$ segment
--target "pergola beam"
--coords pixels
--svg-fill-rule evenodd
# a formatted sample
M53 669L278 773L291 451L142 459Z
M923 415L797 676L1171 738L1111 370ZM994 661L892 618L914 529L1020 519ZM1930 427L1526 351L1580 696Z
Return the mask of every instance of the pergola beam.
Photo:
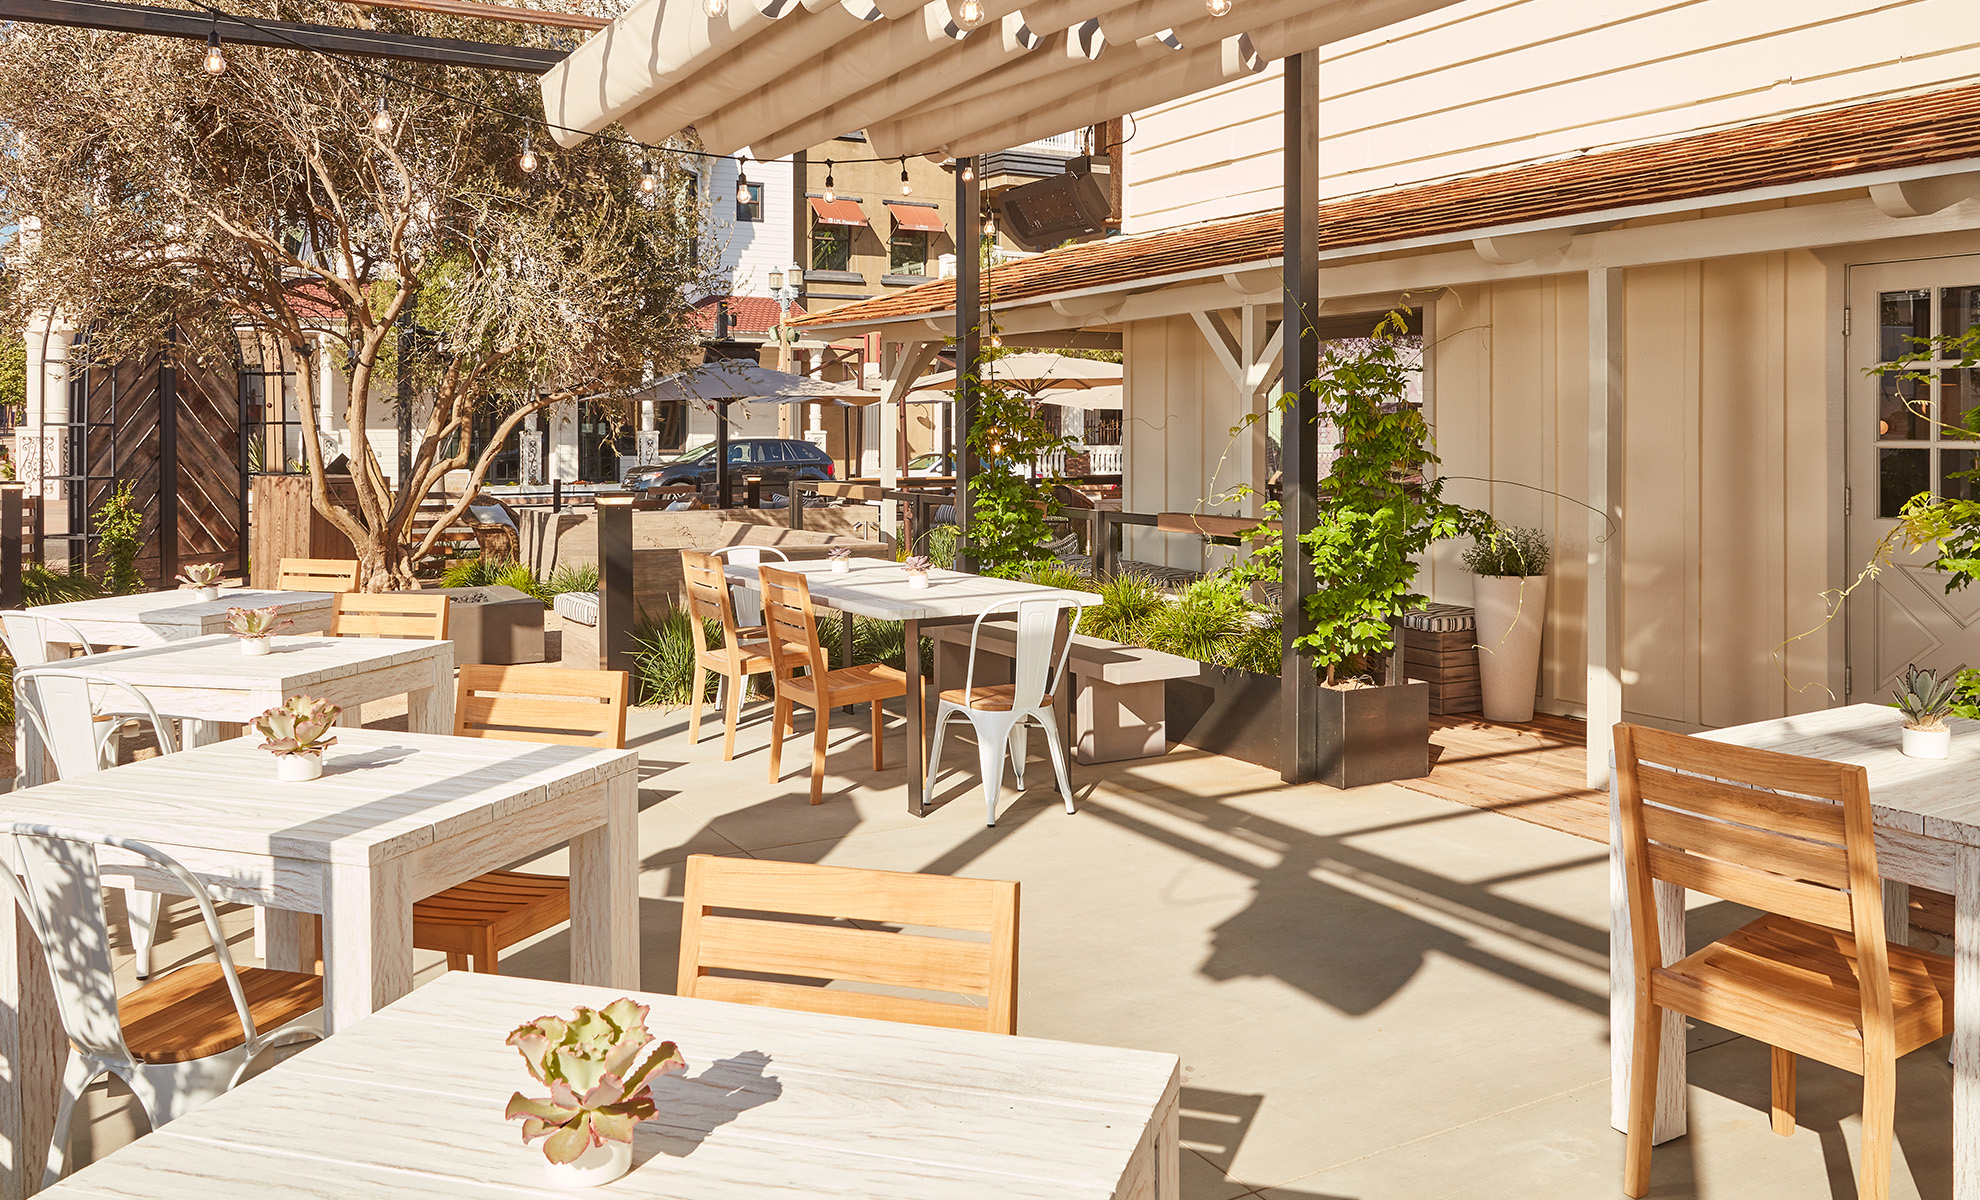
M1320 173L1318 53L1309 49L1284 60L1284 173L1282 387L1293 399L1281 418L1280 461L1283 552L1280 774L1284 782L1297 783L1315 779L1321 769L1315 735L1319 697L1313 664L1294 643L1314 628L1306 603L1316 590L1310 549L1300 538L1318 525L1318 399L1311 387L1319 372L1320 340L1314 322L1319 310L1318 195Z
M299 49L369 58L540 75L565 57L562 51L311 24L256 20L250 24L234 18L189 10L97 0L0 0L0 20L49 24L204 41L215 29L227 43L279 49Z
M343 3L368 8L384 8L425 12L474 19L491 20L593 31L603 28L610 24L610 18L549 10L524 9L506 5L479 3L472 0L338 0Z

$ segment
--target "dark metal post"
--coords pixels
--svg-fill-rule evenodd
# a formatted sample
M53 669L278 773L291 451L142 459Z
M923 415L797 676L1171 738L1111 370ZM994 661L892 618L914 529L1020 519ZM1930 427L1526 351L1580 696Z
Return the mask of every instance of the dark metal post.
M244 583L248 583L251 569L252 533L251 493L252 479L249 469L251 428L248 388L248 365L243 361L236 369L238 502L238 540L235 569ZM38 502L36 514L36 555L38 562L45 552L41 537L41 506ZM264 387L266 376L260 376Z
M561 478L551 480L551 507L553 513L560 513L563 506L562 483Z
M957 568L963 571L975 571L977 564L967 536L970 508L969 486L977 463L967 440L975 418L975 391L972 380L982 348L980 285L981 239L982 226L979 189L973 158L959 158L956 163L955 239L957 255L956 300L957 381L954 419L956 452L955 520L963 536L959 545Z
M1283 603L1281 777L1288 782L1307 782L1318 775L1317 716L1320 696L1313 666L1295 647L1295 640L1312 629L1306 602L1316 588L1309 549L1299 538L1318 524L1318 453L1317 398L1309 385L1318 375L1320 346L1315 321L1319 300L1318 210L1319 150L1318 52L1309 51L1284 59L1284 227L1283 390L1294 398L1281 420Z
M175 353L179 342L177 330L168 330L159 363L157 401L158 406L157 525L155 536L158 545L159 585L167 588L180 571L179 546L178 375Z
M632 634L635 616L632 519L634 496L628 492L599 493L596 498L597 551L600 574L600 598L597 631L601 668L632 672Z
M0 483L0 608L17 609L21 607L23 562L22 545L24 483L11 482Z
M729 429L728 420L729 402L725 400L716 402L717 427L716 432L716 467L715 471L716 505L717 510L727 510L731 495L731 478L729 466Z

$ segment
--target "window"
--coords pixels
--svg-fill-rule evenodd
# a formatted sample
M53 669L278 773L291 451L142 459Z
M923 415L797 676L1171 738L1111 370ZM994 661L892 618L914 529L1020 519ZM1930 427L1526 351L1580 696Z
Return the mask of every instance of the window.
M758 443L756 461L760 463L780 463L786 461L786 456L783 443L773 442Z
M736 209L736 220L740 222L760 222L764 220L763 209L763 184L748 183L744 185L747 198L738 198Z
M893 228L890 241L889 274L919 276L925 274L928 246L928 235L927 231L903 229L897 223Z
M852 245L852 233L849 227L823 224L814 224L812 235L811 270L845 271L850 269L850 257Z
M687 264L690 271L699 271L701 258L699 175L691 172L684 172L683 203L681 209L681 232L686 248Z
M1965 423L1968 412L1980 404L1980 371L1951 359L1925 360L1918 341L1937 335L1954 335L1980 324L1980 286L1956 286L1880 293L1879 298L1878 354L1885 363L1897 363L1878 376L1877 427L1879 482L1879 518L1895 518L1911 498L1927 491L1940 498L1972 499L1975 480L1967 474L1980 465Z

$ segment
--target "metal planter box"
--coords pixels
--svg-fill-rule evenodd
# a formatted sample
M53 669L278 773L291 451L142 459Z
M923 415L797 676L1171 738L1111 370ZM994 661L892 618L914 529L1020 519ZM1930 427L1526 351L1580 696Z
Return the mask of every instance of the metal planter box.
M1417 682L1354 690L1320 688L1316 727L1304 732L1318 744L1319 781L1341 789L1422 776L1429 773L1429 684ZM1273 769L1280 768L1280 744L1283 732L1280 678L1203 664L1195 677L1167 681L1167 716L1170 740Z

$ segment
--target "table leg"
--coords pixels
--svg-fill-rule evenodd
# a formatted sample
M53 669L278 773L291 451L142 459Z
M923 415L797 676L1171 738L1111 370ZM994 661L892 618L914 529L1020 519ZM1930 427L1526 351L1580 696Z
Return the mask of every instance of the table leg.
M262 956L267 967L277 970L308 972L314 969L314 947L317 922L314 914L269 908L257 908L257 938L266 940Z
M923 734L924 716L923 676L919 646L921 622L907 619L903 624L905 655L906 693L904 701L907 728L908 762L908 812L918 817L925 815L925 773L927 762L927 750Z
M0 1064L5 1073L0 1078L0 1158L0 1200L21 1200L38 1189L45 1163L66 1049L45 959L24 914L9 900L0 913Z
M1634 959L1621 847L1620 819L1611 762L1610 828L1611 1120L1613 1128L1626 1133L1629 1119L1629 1093L1635 1022ZM1656 1115L1653 1123L1652 1144L1659 1144L1686 1133L1686 1102L1685 1019L1679 1014L1666 1011L1663 1016ZM1659 920L1659 936L1665 964L1675 962L1685 954L1686 937L1685 890L1660 881L1653 885Z
M637 773L631 770L608 779L605 784L606 823L570 839L571 892L571 977L574 982L633 989L641 988L638 935Z
M328 889L324 904L325 1032L335 1033L412 990L412 898L402 867L390 861L375 866L358 863L331 863L327 871Z
M1980 848L1961 845L1955 850L1954 887L1955 893L1953 1075L1953 1200L1980 1200Z
M1886 879L1881 883L1882 906L1887 944L1904 946L1909 944L1909 884Z
M15 725L18 767L17 788L38 786L54 778L52 766L34 723L18 715Z
M455 710L455 695L452 652L449 648L432 658L433 678L431 685L408 693L408 731L416 733L449 734L454 732Z
M840 615L841 635L841 667L850 667L855 665L854 642L854 623L853 614L843 611ZM847 715L854 713L854 706L849 704L841 710Z

